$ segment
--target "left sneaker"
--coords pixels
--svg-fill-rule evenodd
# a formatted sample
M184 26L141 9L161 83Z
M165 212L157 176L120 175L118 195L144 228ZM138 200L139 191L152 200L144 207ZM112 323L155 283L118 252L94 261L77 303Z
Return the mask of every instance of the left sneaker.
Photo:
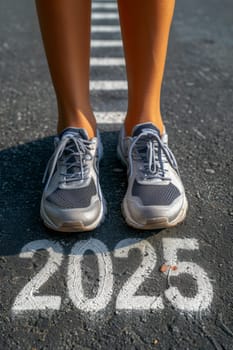
M183 221L186 215L188 205L183 185L179 173L177 164L174 155L168 147L168 137L165 132L161 138L159 130L151 123L143 123L135 126L133 130L132 137L126 137L124 127L121 128L117 150L118 156L127 167L128 173L128 187L122 205L122 213L128 225L140 229L156 229L172 227Z
M86 130L82 128L73 128L71 127L66 129L59 135L55 139L55 150L47 166L44 177L44 183L47 178L41 201L41 207L40 211L41 217L45 225L53 230L65 232L78 232L94 230L99 225L103 222L106 210L106 206L99 182L99 161L103 153L103 149L98 130L97 131L97 137L89 138Z

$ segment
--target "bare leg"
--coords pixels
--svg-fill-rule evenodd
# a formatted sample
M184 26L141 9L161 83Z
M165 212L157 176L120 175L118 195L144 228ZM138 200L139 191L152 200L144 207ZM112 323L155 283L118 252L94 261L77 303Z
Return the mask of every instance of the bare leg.
M95 135L96 129L96 123L90 103L89 94L89 68L90 46L90 30L91 0L36 0L36 6L44 45L51 75L57 98L58 110L58 132L62 131L64 128L72 126L85 128L91 138Z
M142 3L141 0L118 0L121 27L125 53L128 84L128 109L125 122L126 134L131 136L132 128L137 124L147 122L152 122L157 126L162 134L164 129L160 108L160 102L161 88L165 64L168 40L171 22L174 10L175 0L147 0Z

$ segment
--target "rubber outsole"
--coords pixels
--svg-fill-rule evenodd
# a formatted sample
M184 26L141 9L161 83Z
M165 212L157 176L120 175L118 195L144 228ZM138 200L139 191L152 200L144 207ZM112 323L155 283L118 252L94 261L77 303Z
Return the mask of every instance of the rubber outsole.
M183 205L176 218L169 222L169 218L165 217L159 217L147 220L146 224L137 223L136 221L132 219L126 205L125 204L123 200L121 208L122 210L122 214L127 224L132 227L137 229L146 230L160 229L169 228L176 226L184 221L187 212L188 206L188 202L186 196L185 196Z
M55 231L60 232L64 232L68 233L68 232L72 233L77 232L82 232L91 231L98 227L99 226L104 222L107 211L106 201L105 201L104 197L102 197L103 203L101 211L99 216L91 225L85 226L83 222L79 221L75 222L65 222L63 223L59 226L57 225L53 222L51 220L47 215L44 209L43 205L41 205L40 211L40 215L43 222L46 227Z

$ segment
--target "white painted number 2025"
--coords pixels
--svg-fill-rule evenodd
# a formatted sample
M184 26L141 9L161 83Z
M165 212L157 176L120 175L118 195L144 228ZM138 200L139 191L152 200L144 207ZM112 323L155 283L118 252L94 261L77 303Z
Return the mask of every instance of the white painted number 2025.
M82 311L89 312L96 312L104 309L109 303L113 294L113 269L111 255L107 247L103 242L93 238L85 241L80 241L75 244L72 249L69 257L67 286L69 296L76 308ZM166 265L170 266L174 265L178 268L174 270L170 269L164 274L170 274L166 277L176 277L182 274L188 274L196 281L197 291L194 297L184 297L176 286L171 285L164 292L165 298L178 310L189 312L193 312L205 310L210 307L213 297L213 288L205 271L198 265L192 262L178 261L177 254L179 250L195 250L200 248L196 239L187 239L163 238L163 252ZM126 259L131 249L138 249L142 258L135 272L128 279L124 284L116 299L116 310L160 310L164 308L164 305L162 296L157 296L135 295L140 286L150 275L156 266L157 256L153 246L146 240L142 240L134 238L121 240L116 246L113 253L115 258L120 259ZM52 242L48 240L38 240L29 243L23 247L19 258L32 258L35 252L39 250L46 250L49 256L46 264L23 288L17 296L11 310L15 313L19 313L31 310L59 310L61 303L61 296L46 295L42 296L37 295L39 290L58 269L62 262L63 258L63 250L60 244ZM82 272L81 263L84 255L87 251L91 251L96 255L98 264L99 278L98 290L95 296L91 298L87 297L84 292L82 280Z

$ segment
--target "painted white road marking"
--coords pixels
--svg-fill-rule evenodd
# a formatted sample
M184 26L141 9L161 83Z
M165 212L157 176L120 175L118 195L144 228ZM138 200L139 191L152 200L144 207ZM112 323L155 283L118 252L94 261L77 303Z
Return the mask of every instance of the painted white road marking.
M111 33L116 32L120 32L120 28L119 25L92 25L91 28L91 30L93 33L98 32L109 32Z
M97 81L91 81L90 84L90 88L92 91L95 90L114 91L115 90L127 90L127 81L113 81L105 80L101 81L99 80Z
M125 60L122 58L117 58L99 57L94 57L90 59L90 62L91 66L125 66Z
M104 309L109 303L113 294L113 269L111 255L108 249L104 243L94 238L88 240L77 242L73 247L69 258L67 282L68 292L71 299L77 308L85 312L97 312ZM177 255L180 250L199 250L198 240L193 239L162 238L165 263L168 267L174 265L176 269L170 268L165 273L169 283L169 288L164 291L165 296L173 306L175 308L183 312L198 312L210 309L213 297L213 288L205 271L199 265L189 261L179 261ZM157 255L152 245L146 240L141 240L137 238L129 238L121 241L117 244L114 250L114 257L123 259L128 258L130 250L137 249L140 251L142 258L140 265L128 280L125 282L116 299L116 309L121 310L160 310L164 308L163 300L161 296L140 296L136 294L140 286L150 275L154 269L157 261ZM32 258L36 251L41 250L46 250L49 256L45 265L25 286L16 297L12 309L15 314L30 310L59 310L61 303L61 297L56 295L45 295L41 296L37 295L39 290L58 269L62 262L63 258L63 250L59 243L55 243L48 240L38 240L29 243L23 247L19 256L21 258ZM81 265L85 252L89 250L96 255L98 263L99 279L98 291L95 297L89 298L85 295L82 280L82 270ZM181 294L178 288L170 284L175 283L175 279L170 280L171 277L177 277L183 274L191 276L197 285L197 294L193 297L187 297Z
M169 277L175 277L181 274L187 274L191 275L193 279L196 282L198 290L196 296L191 298L183 296L180 292L177 287L170 286L165 292L165 295L175 308L184 311L196 312L208 309L209 308L213 298L213 289L208 277L206 273L200 266L195 263L191 262L179 262L177 256L177 252L180 250L195 250L199 249L199 245L197 239L185 239L167 238L163 238L164 255L165 261L167 265L174 265L178 268L175 270L168 270Z
M90 312L96 312L100 310L105 308L111 299L113 291L113 285L112 262L109 252L106 246L100 241L96 239L89 239L91 240L77 242L72 249L71 254L69 259L68 274L68 280L67 284L70 297L74 304L77 308L83 311ZM81 263L83 256L87 250L91 250L96 256L98 261L99 275L99 286L97 295L91 299L86 297L83 289Z
M58 269L62 262L63 258L63 252L62 248L59 243L55 243L51 241L47 240L38 240L29 243L23 247L19 256L21 258L32 258L35 252L42 249L48 251L49 255L48 260L46 264L25 286L17 296L13 305L12 310L15 314L23 311L34 310L47 310L45 309L59 310L61 302L61 297L52 295L47 296L36 296L40 288Z
M155 266L157 261L157 257L154 249L148 241L134 238L130 239L131 238L120 241L115 248L114 256L118 258L127 258L130 250L134 249L138 249L140 251L142 258L140 265L130 278L126 281L119 294L116 301L116 309L122 310L141 310L160 309L164 308L163 302L161 297L147 296L141 296L135 295L140 285L144 282L147 277L149 277Z
M97 123L106 124L112 124L116 123L117 124L121 124L123 123L125 118L126 112L118 111L108 111L104 112L96 112L94 113L97 121Z
M91 40L91 47L122 47L122 41L120 40L93 40L95 39Z
M117 4L115 3L98 2L92 2L92 9L117 9Z
M92 13L92 19L96 20L109 19L118 19L119 17L117 12L112 13L108 12L99 12L95 13Z

